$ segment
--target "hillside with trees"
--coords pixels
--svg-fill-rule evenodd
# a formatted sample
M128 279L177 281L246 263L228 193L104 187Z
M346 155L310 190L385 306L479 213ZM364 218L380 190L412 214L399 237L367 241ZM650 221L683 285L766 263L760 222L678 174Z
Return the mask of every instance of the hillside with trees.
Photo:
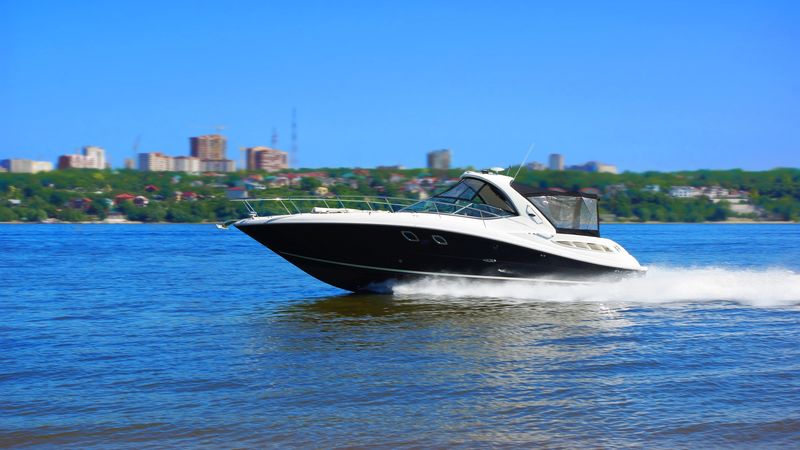
M244 172L220 174L196 174L118 170L61 170L32 174L0 173L0 222L34 222L55 221L70 222L116 220L186 223L215 222L244 217L246 212L242 203L230 201L231 192L248 190L250 197L335 196L387 196L413 199L424 198L443 189L463 172L462 168L433 173L424 169L381 169L324 168L294 170L279 174ZM720 221L735 218L758 220L800 220L800 169L781 168L768 171L754 172L739 170L704 170L666 173L656 172L614 174L573 171L520 171L517 181L540 188L589 191L599 194L602 220L629 221L693 222ZM677 186L705 193L709 188L721 192L735 192L738 197L732 200L705 195L681 198L670 195L670 189ZM735 212L734 202L747 205L748 213Z

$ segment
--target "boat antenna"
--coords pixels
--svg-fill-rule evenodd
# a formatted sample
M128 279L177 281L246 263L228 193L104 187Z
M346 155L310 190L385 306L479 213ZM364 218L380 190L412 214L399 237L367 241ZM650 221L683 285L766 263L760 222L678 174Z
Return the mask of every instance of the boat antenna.
M516 179L516 177L524 164L525 164L533 149L535 144L533 141L530 145L526 155L525 156L522 162L518 168L513 178L514 179Z

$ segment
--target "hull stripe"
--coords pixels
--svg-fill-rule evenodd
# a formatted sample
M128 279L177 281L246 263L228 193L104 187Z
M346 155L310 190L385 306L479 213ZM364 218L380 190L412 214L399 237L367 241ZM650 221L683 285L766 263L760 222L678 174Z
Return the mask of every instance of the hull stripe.
M518 281L563 284L584 284L588 285L597 283L589 281L562 280L535 278L526 278L476 275L429 272L388 268L363 265L334 261L316 258L285 252L280 252L281 254L312 261L350 267L364 269L375 270L399 273L439 277L467 278L489 280Z

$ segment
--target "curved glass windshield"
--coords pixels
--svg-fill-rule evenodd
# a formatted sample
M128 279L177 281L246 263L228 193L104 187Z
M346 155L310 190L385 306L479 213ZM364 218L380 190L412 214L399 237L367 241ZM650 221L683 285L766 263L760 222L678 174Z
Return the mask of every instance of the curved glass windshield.
M574 233L595 235L599 235L598 210L597 198L551 194L553 195L527 195L526 197L553 225L560 232Z
M506 196L496 187L477 179L465 178L447 190L428 199L407 207L403 211L430 212L452 214L486 218L516 215L516 211Z

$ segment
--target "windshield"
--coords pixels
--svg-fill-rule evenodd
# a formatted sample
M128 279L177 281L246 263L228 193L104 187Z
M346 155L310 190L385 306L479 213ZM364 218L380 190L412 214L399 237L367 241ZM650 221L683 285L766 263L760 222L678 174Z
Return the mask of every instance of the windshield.
M566 195L548 194L546 195L527 195L526 197L554 226L560 232L594 235L599 235L598 210L597 198L574 195Z
M405 208L406 211L445 213L486 218L516 215L516 211L506 196L495 186L474 178L465 178L447 190L430 198Z

